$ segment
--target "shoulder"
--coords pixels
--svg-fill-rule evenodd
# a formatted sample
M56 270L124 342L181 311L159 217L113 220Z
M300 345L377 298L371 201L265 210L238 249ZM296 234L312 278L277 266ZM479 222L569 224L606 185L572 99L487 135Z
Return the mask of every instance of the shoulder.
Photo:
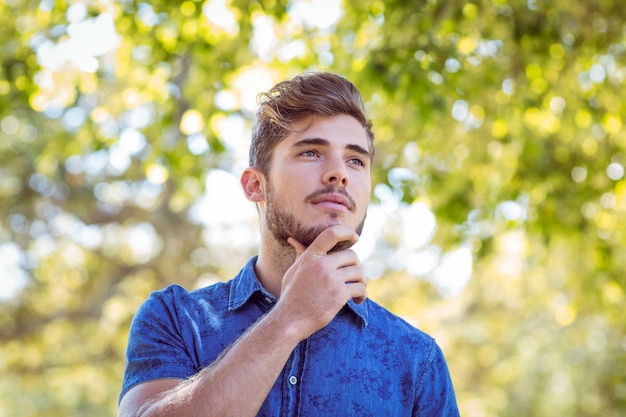
M137 312L136 318L145 318L150 317L164 319L168 317L174 318L183 315L187 315L191 312L206 309L215 310L220 309L225 305L228 298L228 293L230 285L230 282L219 282L203 288L191 290L177 284L173 284L159 290L153 291L142 304Z
M405 343L410 341L430 346L435 342L431 336L413 325L406 320L390 311L373 300L368 299L368 327L371 326L372 330L381 331L391 334L395 337L400 339L400 341Z
M233 309L232 306L238 302L242 304L247 300L259 284L252 269L256 258L252 258L237 275L228 281L218 281L204 287L190 290L178 284L173 284L159 290L153 291L141 305L135 317L135 321L147 320L160 323L172 322L181 319L188 321L195 318L200 319L208 316L212 317L225 314Z
M399 357L403 358L403 364L412 364L415 375L422 375L426 372L433 371L437 372L444 371L447 366L443 352L436 339L399 316L373 301L369 301L368 307L369 317L366 329L372 347L385 352L391 352Z

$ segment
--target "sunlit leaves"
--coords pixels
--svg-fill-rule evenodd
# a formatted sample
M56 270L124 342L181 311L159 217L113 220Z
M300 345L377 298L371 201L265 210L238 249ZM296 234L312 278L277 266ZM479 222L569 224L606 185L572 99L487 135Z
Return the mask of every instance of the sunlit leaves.
M373 175L376 183L366 231L360 243L371 296L437 337L447 354L463 415L485 416L619 415L626 403L623 379L626 234L626 130L624 126L624 12L615 1L342 2L342 10L324 2L230 1L17 2L0 2L0 122L0 258L4 259L2 288L12 293L0 310L0 413L29 415L113 415L121 376L126 333L131 316L149 292L173 281L190 287L230 277L255 250L256 212L240 195L223 198L224 189L238 188L236 177L247 162L247 143L257 95L278 80L312 68L330 69L347 76L360 88L373 121L377 146Z
M204 128L205 122L201 114L196 110L187 110L182 116L180 124L180 128L182 133L186 135L192 135L198 133Z

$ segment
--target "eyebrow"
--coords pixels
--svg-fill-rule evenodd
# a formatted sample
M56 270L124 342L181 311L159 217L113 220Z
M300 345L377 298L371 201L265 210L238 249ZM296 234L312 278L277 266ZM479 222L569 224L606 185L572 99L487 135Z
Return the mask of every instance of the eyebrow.
M310 145L326 146L330 146L330 142L326 139L314 137L312 138L306 138L294 143L292 146L295 147L300 147ZM359 145L355 144L348 144L344 147L353 151L371 159L372 157L371 153L366 149Z

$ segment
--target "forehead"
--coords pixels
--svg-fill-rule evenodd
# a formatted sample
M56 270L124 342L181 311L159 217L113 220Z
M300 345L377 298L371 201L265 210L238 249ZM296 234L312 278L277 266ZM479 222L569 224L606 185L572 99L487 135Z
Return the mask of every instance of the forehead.
M306 139L322 139L328 141L329 146L336 145L341 147L354 145L366 149L371 154L371 144L365 128L352 116L342 114L337 116L323 117L317 116L304 119L295 123L293 127L293 131L282 140L279 146L288 147L301 140Z

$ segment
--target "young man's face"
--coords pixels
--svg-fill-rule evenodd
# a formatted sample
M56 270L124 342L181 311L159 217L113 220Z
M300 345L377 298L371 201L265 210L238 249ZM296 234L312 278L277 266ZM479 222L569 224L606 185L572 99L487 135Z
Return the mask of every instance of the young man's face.
M306 246L310 245L321 231L332 225L343 224L351 227L360 234L364 223L371 190L371 178L370 174L371 158L370 143L365 130L356 119L346 114L331 117L315 118L312 123L307 119L296 124L296 131L285 138L274 148L267 182L265 216L268 228L278 241L286 243L287 237L293 237Z

